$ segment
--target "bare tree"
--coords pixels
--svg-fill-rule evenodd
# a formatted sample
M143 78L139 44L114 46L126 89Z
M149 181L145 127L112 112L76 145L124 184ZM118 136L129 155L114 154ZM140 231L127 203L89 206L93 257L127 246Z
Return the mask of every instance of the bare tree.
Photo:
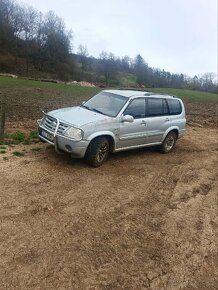
M82 72L84 76L84 71L86 70L88 63L88 58L89 54L86 46L80 45L79 44L77 54L79 55L81 64Z
M115 79L117 72L117 66L116 59L113 53L108 53L104 51L103 50L99 56L99 71L103 74L105 78L105 82L106 86L109 86L113 78L114 79Z
M66 61L69 56L70 50L71 50L71 46L72 32L66 30L65 25L62 19L55 14L54 12L50 11L45 15L45 17L44 22L42 30L43 38L43 52L44 56L50 64L50 68L53 70L57 70L57 65L60 65Z
M35 41L34 41L37 35L37 30L38 26L37 26L39 15L38 11L32 7L30 6L25 6L27 7L23 7L21 11L22 15L22 24L21 39L22 37L25 41L25 48L26 68L26 73L30 72L29 71L29 60L30 62L29 56L31 53L33 49L32 50Z

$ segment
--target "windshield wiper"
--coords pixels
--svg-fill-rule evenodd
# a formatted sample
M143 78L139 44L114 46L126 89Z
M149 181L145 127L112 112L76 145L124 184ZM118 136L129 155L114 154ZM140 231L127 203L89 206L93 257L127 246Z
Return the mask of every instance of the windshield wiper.
M90 110L92 110L96 112L101 114L106 115L106 114L97 109L93 108L90 108Z
M79 106L85 108L87 108L85 109L92 110L91 108L87 106L82 104L82 105Z
M83 107L91 111L93 111L104 115L108 115L104 113L97 109L93 108L91 108L85 105L82 105L79 107Z

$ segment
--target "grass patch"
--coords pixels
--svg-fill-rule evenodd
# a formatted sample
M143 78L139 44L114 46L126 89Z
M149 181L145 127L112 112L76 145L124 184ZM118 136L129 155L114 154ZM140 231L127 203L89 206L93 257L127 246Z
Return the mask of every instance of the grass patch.
M34 148L32 148L31 151L34 152L38 152L42 150L42 148L38 147Z
M39 100L43 101L42 107L45 106L50 105L50 101L60 107L64 104L64 106L68 103L72 105L88 98L92 96L101 90L101 88L95 87L84 87L77 85L69 85L62 83L57 84L55 83L43 82L30 80L20 79L15 79L7 77L0 76L0 89L9 89L13 88L16 93L13 99L18 101L21 105L23 99L28 100L28 104L34 106ZM217 94L193 90L184 89L164 88L145 88L144 91L150 91L163 94L175 95L181 98L185 101L192 102L199 102L216 103L218 100ZM120 74L119 76L121 80L121 86L126 86L135 85L136 81L134 76L130 74ZM40 87L41 91L36 90Z
M133 76L135 75L128 73L130 74L126 73L120 73L118 76L119 84L120 82L120 87L132 87L137 86L137 83L136 76Z
M25 133L18 131L16 132L11 134L5 135L5 139L0 141L0 145L7 145L12 147L19 144L27 145L34 144L39 142L38 135L36 131L34 131L30 132L27 136ZM6 146L5 148L2 149L6 149ZM1 150L1 146L0 148Z
M9 139L11 139L16 142L18 142L18 144L24 141L25 139L25 134L21 132L17 131L19 132L16 132L12 134L9 135Z
M0 154L5 154L6 152L6 150L0 150Z
M31 140L29 138L25 139L22 143L24 145L30 145L31 144Z
M217 94L199 91L183 89L164 88L151 88L147 89L144 89L150 91L157 93L165 94L174 95L181 98L183 100L189 102L216 103L217 103L218 99L218 98Z
M38 139L38 135L37 131L31 131L29 135L29 138L32 139Z
M83 87L79 85L69 85L62 83L58 83L44 82L31 80L21 79L15 79L8 77L0 76L0 88L25 88L29 87L30 88L34 88L38 89L39 88L45 90L49 90L60 91L69 94L77 96L82 96L92 94L94 94L101 89L94 87Z
M14 156L21 157L25 155L25 153L23 152L18 151L14 151L13 154Z
M4 146L0 146L0 150L5 150L8 149Z

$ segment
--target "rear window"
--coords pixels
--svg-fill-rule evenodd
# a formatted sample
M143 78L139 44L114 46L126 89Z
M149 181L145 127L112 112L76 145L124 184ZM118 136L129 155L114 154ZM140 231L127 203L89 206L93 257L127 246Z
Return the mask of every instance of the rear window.
M182 108L180 102L177 100L172 99L168 99L167 101L169 109L170 114L172 115L176 115L181 113L182 112Z
M147 112L148 116L152 117L153 116L161 116L169 114L168 112L168 108L166 102L166 100L164 99L149 98L148 100L147 107Z

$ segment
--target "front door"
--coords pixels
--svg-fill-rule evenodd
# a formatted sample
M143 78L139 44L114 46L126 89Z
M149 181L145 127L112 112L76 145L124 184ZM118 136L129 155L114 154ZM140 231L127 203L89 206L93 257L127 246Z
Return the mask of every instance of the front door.
M137 99L133 99L129 105L125 110L123 115L129 115L133 116L134 120L132 123L126 122L121 122L120 125L119 139L118 141L117 148L122 148L135 146L145 144L146 142L146 130L147 124L145 116L145 98L139 98Z

